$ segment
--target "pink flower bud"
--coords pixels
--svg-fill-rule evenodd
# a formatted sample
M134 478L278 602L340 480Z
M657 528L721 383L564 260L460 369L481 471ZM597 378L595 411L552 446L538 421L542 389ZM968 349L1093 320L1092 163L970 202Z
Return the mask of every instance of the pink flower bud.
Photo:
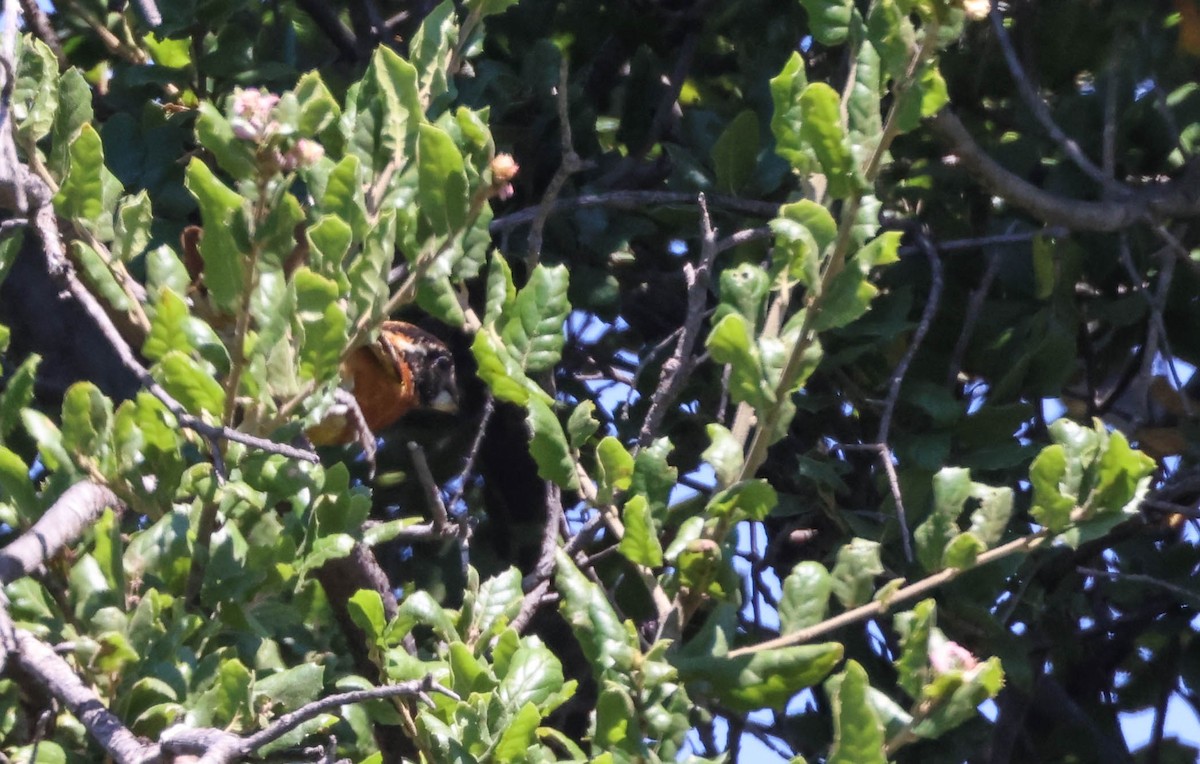
M963 0L962 6L967 18L972 21L980 21L986 19L991 9L990 0Z
M930 664L937 674L945 674L955 670L970 671L978 665L978 661L972 653L953 641L943 639L941 640L931 640L929 655Z

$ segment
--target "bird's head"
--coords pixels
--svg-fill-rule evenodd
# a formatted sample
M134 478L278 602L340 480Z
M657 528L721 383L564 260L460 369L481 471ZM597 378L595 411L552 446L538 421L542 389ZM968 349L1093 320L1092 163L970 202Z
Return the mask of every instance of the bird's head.
M454 413L458 411L458 391L452 354L445 344L435 336L409 323L396 321L387 321L382 324L379 337L371 349L385 367L395 372L398 379L410 376L414 408ZM409 375L402 373L405 368Z

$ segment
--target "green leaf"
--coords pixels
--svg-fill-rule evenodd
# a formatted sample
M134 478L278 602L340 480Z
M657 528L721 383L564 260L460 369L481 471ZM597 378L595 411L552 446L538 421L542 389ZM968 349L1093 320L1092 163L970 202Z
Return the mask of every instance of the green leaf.
M906 75L912 56L916 49L915 33L911 21L895 0L883 0L872 4L866 20L866 31L868 40L877 53L884 70L891 79L901 81Z
M806 199L780 206L779 217L797 223L805 228L812 236L818 247L818 253L824 253L836 240L838 231L836 222L827 208L815 202Z
M700 456L713 467L718 479L718 484L722 486L731 485L741 473L744 461L741 445L737 441L732 432L722 425L715 423L708 423L705 428L711 443Z
M525 374L518 359L514 358L509 347L489 329L485 328L475 334L471 349L477 364L477 374L488 386L496 398L524 407L531 398L537 398L547 405L553 404L553 399Z
M852 608L870 601L875 590L874 579L885 572L880 557L880 546L878 542L855 538L849 543L842 546L838 551L835 565L831 573L834 580L833 591L845 608Z
M1069 526L1075 505L1075 499L1062 493L1058 488L1067 473L1067 460L1066 451L1062 445L1056 443L1044 448L1034 460L1030 468L1030 479L1033 489L1033 498L1030 515L1039 523L1054 533L1060 532Z
M29 466L15 453L0 444L0 491L5 499L16 506L18 513L23 517L32 520L40 516L40 504L29 476Z
M39 453L43 461L50 470L69 469L72 463L69 453L63 448L61 432L51 419L36 409L27 408L21 410L20 414L23 427L31 438L37 443Z
M923 693L926 697L933 696L937 698L936 705L923 698L924 702L934 707L926 717L913 726L913 733L920 737L929 738L939 737L963 723L977 716L980 704L998 694L1004 683L1004 674L1000 659L993 657L968 671L955 671L937 678L929 689Z
M19 144L32 146L46 136L53 124L58 106L57 94L58 74L58 63L54 54L48 46L31 35L20 36L19 55L16 68L16 78L9 96Z
M724 706L740 713L765 708L782 710L796 693L821 681L843 658L844 650L842 644L830 642L765 650L735 657L707 655L676 655L672 660L689 691L716 696Z
M315 273L307 268L300 268L292 275L296 293L297 317L303 330L300 354L300 372L303 379L323 382L333 378L338 370L340 355L348 337L348 323L346 315L338 303L339 289L335 282Z
M235 720L242 722L234 729L240 729L242 725L249 725L254 718L251 694L253 675L237 658L222 661L212 687L197 700L193 709L197 724L225 727L230 726Z
M838 45L845 42L851 18L854 8L852 0L800 0L807 13L809 28L818 42L824 45Z
M897 231L887 231L864 246L835 278L822 298L819 314L812 325L818 331L841 327L853 321L865 313L879 290L867 280L870 269L877 265L889 264L898 260L898 250L901 233Z
M608 752L623 752L622 760L645 760L640 755L644 746L642 735L637 727L638 713L629 691L622 687L610 684L602 690L596 704L594 744L598 749Z
M564 683L561 664L553 653L539 643L526 642L516 650L509 661L496 692L497 699L508 709L516 711L528 704L540 705L553 695Z
M103 242L111 241L113 235L113 214L116 201L110 190L119 186L116 178L105 168L103 147L100 136L91 124L84 124L70 145L68 173L54 199L55 210L58 214L71 220L77 225L90 232Z
M325 670L324 666L314 663L302 663L294 667L279 671L264 678L257 678L254 684L254 698L264 700L274 705L280 705L283 709L294 710L315 700L320 694L323 687Z
M922 119L933 116L949 101L947 85L935 64L930 63L925 65L914 84L901 98L897 118L897 125L902 132L909 132L918 128Z
M866 671L857 661L851 660L847 662L845 671L825 684L831 701L834 723L834 738L828 761L832 764L886 764L884 728L874 709L868 701L869 681Z
M595 403L589 399L583 401L576 406L569 417L567 429L572 447L578 449L588 442L599 429L601 423L594 417Z
M1126 438L1118 429L1108 434L1107 443L1096 465L1096 485L1087 503L1095 514L1116 513L1128 509L1138 496L1143 480L1154 472L1156 464L1149 456L1130 447Z
M148 506L138 507L138 510L155 518L170 506L184 469L184 464L180 449L180 433L174 417L159 400L149 393L142 390L134 399L123 402L114 416L113 436L118 468L137 496L145 499ZM149 489L141 477L151 473L156 479Z
M598 501L603 504L612 503L615 495L629 489L634 469L634 459L617 438L607 435L597 446L596 453L599 473L597 481L598 485Z
M459 639L451 614L434 599L428 592L418 591L407 596L400 606L396 617L384 632L384 641L390 645L398 645L405 636L417 625L423 625L431 627L436 635L448 641L454 641Z
M736 313L729 313L713 327L706 341L706 346L715 362L730 365L730 395L735 402L747 403L758 409L766 408L773 398L765 388L762 361L749 324L746 318Z
M113 415L113 403L91 382L77 382L70 387L63 399L61 429L64 445L79 457L96 458L108 451Z
M1014 495L1012 489L1007 487L996 488L976 483L973 489L973 496L979 500L979 507L972 513L969 530L971 534L978 538L989 548L995 546L1003 536L1012 515Z
M490 261L486 285L486 308L483 323L487 325L495 325L502 315L507 314L515 300L516 293L511 270L502 254L496 250Z
M661 437L656 439L649 445L639 450L634 460L634 469L630 480L629 493L644 496L658 519L662 521L670 494L677 482L677 469L670 464L669 459L673 446L669 439Z
M151 324L151 329L142 349L142 353L151 360L159 360L172 350L189 352L192 348L185 326L190 315L185 300L169 288L163 287L159 294Z
M384 318L382 310L390 295L387 277L394 261L397 235L397 217L395 209L386 209L379 214L374 225L367 230L360 252L352 261L347 274L351 290L349 297L350 308L347 312L351 319L374 321Z
M418 90L416 69L387 46L378 46L373 55L357 95L357 114L345 114L354 118L349 130L353 136L352 147L367 162L373 173L381 171L391 161L402 163L414 156L418 131L423 113Z
M165 245L160 245L148 251L145 258L145 265L147 273L147 292L153 295L159 292L163 288L168 288L181 295L186 293L191 283L191 279L183 263L174 251Z
M466 633L484 635L490 635L493 630L515 617L519 610L523 597L520 574L514 567L484 581L480 587L473 607L470 629L460 629Z
M663 553L656 526L650 507L644 496L638 495L630 498L622 509L622 518L625 532L618 546L619 551L632 562L649 567L660 567L663 563Z
M349 225L343 220L335 215L328 214L320 217L318 221L307 229L306 234L310 247L310 264L314 270L330 277L335 277L342 272L342 265L353 241L353 234Z
M467 4L469 9L473 12L478 14L481 18L490 15L501 13L513 5L517 4L518 0L470 0Z
M349 225L355 239L363 239L370 228L366 212L366 204L363 190L362 167L357 155L348 154L339 161L331 171L327 180L324 195L321 200L321 208L329 215ZM340 271L342 264L341 257L335 261L327 260L327 265ZM346 235L335 228L335 234L339 241ZM336 246L329 249L336 250Z
M76 241L71 243L73 252L87 283L114 309L121 312L129 311L131 304L130 299L117 280L105 259L83 241Z
M967 531L956 535L946 547L944 552L943 559L945 566L949 568L966 569L974 565L979 554L988 548L982 541Z
M200 144L211 152L219 167L235 179L247 179L253 177L257 171L251 142L239 138L234 134L232 126L221 111L211 101L203 100L198 107L198 117L196 123L196 138Z
M234 235L233 222L240 211L243 201L241 196L223 184L200 159L193 157L187 167L185 185L197 200L205 227L199 248L204 264L204 281L215 303L221 308L231 312L237 308L243 289L243 255Z
M39 355L31 354L10 375L6 381L4 390L0 392L0 444L15 430L19 423L21 411L33 401L36 371L41 359Z
M760 317L765 299L770 290L770 278L765 270L759 266L751 263L742 263L731 268L727 268L721 272L719 280L721 301L713 320L718 321L726 312L735 311L741 314L752 324L757 324Z
M191 413L197 415L204 412L220 417L224 409L225 393L220 384L191 358L178 350L171 350L155 366L156 375L167 391L181 403Z
M845 198L855 191L856 181L855 162L841 123L839 98L837 92L823 81L808 84L800 98L800 105L802 122L800 129L802 139L812 148L827 177L829 191L835 198Z
M183 69L191 65L192 61L190 53L192 41L188 38L174 39L157 37L154 33L149 33L142 39L154 63L159 66L175 69Z
M569 490L579 490L578 476L575 471L575 462L558 418L547 404L537 397L531 397L527 402L527 415L526 422L531 434L530 453L537 465L539 475Z
M68 170L70 160L69 147L83 125L91 123L93 119L92 98L92 89L78 68L72 67L63 72L58 81L58 106L55 112L51 134L51 149L49 157L49 165L58 178L65 176Z
M560 360L564 339L562 328L571 307L567 298L569 276L566 267L561 265L549 267L540 264L534 268L526 285L518 293L512 305L511 312L503 317L501 335L521 360L523 368L532 373L549 370Z
M432 125L422 124L419 129L418 152L418 202L423 215L430 223L435 234L442 235L463 230L469 205L468 189L462 156L452 139L442 130Z
M444 256L438 259L418 282L417 301L418 306L427 313L448 326L462 327L466 320L457 292L451 282L447 269L449 264Z
M387 625L387 621L381 596L377 591L368 589L360 589L347 600L347 609L353 622L358 626L373 643L380 643Z
M524 761L526 754L535 744L537 729L541 721L541 715L536 704L531 702L525 704L516 715L504 728L494 752L497 762L515 762Z
M752 479L740 482L714 495L710 500L705 511L707 517L724 518L731 524L745 520L762 521L778 503L776 491L765 479Z
M448 0L439 4L424 18L409 47L409 57L416 70L424 103L429 107L431 112L440 112L440 103L448 97L453 97L455 90L453 81L448 75L447 66L451 52L458 43L459 32L454 3Z
M783 583L783 593L779 605L780 633L791 633L819 623L825 619L828 611L829 599L833 589L834 579L822 564L814 561L802 561L795 566Z
M307 72L301 76L293 90L299 106L299 115L297 121L297 130L300 135L312 138L317 136L340 117L341 111L338 103L316 70Z
M873 45L859 45L854 70L854 79L847 104L848 122L852 141L859 144L860 157L875 150L882 137L883 127L881 100L887 89L887 80L882 74L880 56Z
M801 285L819 292L820 284L821 247L810 230L802 224L787 217L782 216L772 220L769 225L774 235L775 247L773 255L774 270L786 272L789 278L797 280Z
M717 186L723 192L734 194L744 189L754 175L760 150L759 141L759 122L754 110L747 109L742 111L732 119L713 145L712 154Z
M571 625L576 637L595 674L600 676L608 672L624 673L630 671L637 649L609 601L605 591L579 571L574 562L561 549L556 552L555 585L560 595L560 610Z
M932 599L926 599L918 603L912 610L895 614L894 625L900 637L901 652L895 663L900 687L913 698L921 697L921 689L929 677L929 638L936 624L936 602Z
M959 532L957 521L966 501L972 494L973 486L968 469L946 467L939 471L933 478L933 508L929 516L913 533L916 549L916 557L927 572L935 572L945 566L943 555L947 546Z
M153 212L149 195L143 190L134 196L123 199L118 207L115 225L115 238L112 248L112 254L115 260L121 262L128 262L145 250L151 238L150 228L153 221Z
M773 105L773 111L770 126L775 139L775 152L799 171L807 169L811 162L807 146L801 136L799 128L802 122L800 96L807 85L804 60L799 53L794 51L780 73L769 81Z

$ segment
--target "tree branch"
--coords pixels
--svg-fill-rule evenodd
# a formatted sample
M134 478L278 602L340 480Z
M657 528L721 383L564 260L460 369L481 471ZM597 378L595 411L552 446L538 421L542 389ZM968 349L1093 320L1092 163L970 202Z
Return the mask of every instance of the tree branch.
M651 399L650 405L638 438L638 448L648 446L657 434L667 409L678 395L690 373L694 362L692 354L704 315L712 266L719 251L716 231L713 227L704 195L700 193L698 200L701 216L701 251L698 265L694 267L689 263L684 264L684 271L687 282L687 314L673 354L663 365L659 383Z
M1200 216L1200 164L1191 163L1177 179L1134 191L1126 198L1119 200L1087 201L1065 198L1044 190L1023 179L1001 165L983 150L952 110L948 106L929 121L930 128L957 154L959 163L979 180L988 190L1022 209L1045 223L1061 225L1073 230L1100 232L1114 232L1138 223L1148 223L1160 218L1186 218Z
M573 210L600 207L624 210L639 210L651 205L690 205L696 203L696 194L688 192L629 190L619 190L598 194L588 194L557 200L550 210L551 214ZM722 195L707 195L706 198L710 205L738 213L766 218L775 218L778 214L779 204ZM494 219L489 226L491 234L499 234L521 225L532 223L541 211L541 204Z
M119 511L124 510L124 504L109 488L85 480L68 488L30 529L0 551L0 582L7 584L31 574L67 547L77 542L88 528L97 521L106 508L111 507Z
M159 760L159 746L143 743L114 715L107 709L93 690L83 682L62 656L30 633L13 625L5 608L0 608L0 635L13 661L37 684L63 705L118 764L147 764Z

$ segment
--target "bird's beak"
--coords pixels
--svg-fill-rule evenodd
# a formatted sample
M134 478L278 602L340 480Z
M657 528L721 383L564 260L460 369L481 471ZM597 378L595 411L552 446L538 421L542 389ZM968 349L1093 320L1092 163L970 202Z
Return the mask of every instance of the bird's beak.
M454 414L458 412L458 402L453 391L448 389L442 389L430 403L429 407L437 411L445 413Z

